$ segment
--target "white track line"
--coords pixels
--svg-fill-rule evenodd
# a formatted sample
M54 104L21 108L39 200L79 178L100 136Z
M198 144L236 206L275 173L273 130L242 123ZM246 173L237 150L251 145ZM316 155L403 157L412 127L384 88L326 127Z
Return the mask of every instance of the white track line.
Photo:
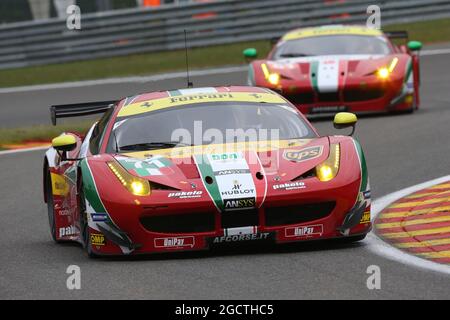
M21 149L17 149L0 151L0 156L3 155L20 153L33 151L44 150L45 150L49 148L49 146L43 146L41 147L36 147Z
M428 56L439 55L450 54L450 48L445 48L443 49L424 50L422 51L420 53L421 56Z
M112 78L95 80L91 80L61 83L15 87L7 88L0 88L0 94L5 93L10 93L45 90L74 88L99 85L103 85L127 83L142 83L167 80L185 78L187 74L184 72L176 72L172 73L168 73L146 76L130 77ZM248 67L245 65L243 66L234 66L221 68L200 70L194 70L190 72L190 76L203 76L223 74L246 71ZM442 49L438 49L422 50L420 53L421 56L430 56L435 55L450 54L450 48L444 48Z
M444 265L409 254L388 244L381 239L372 231L368 236L365 241L369 250L377 254L386 258L419 268L433 271L450 275L450 266ZM372 222L374 222L379 213L385 208L395 201L408 195L426 188L445 182L450 181L450 175L446 176L429 181L394 192L376 200L372 204Z

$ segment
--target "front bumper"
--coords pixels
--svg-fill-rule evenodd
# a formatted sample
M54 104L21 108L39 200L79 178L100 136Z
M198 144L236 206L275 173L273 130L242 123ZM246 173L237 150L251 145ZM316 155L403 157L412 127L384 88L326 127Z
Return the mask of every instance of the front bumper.
M329 187L325 190L316 183L311 182L307 191L282 191L268 195L262 207L254 210L242 210L234 212L219 212L207 197L184 202L162 205L151 203L130 204L122 203L105 203L114 225L106 228L96 226L91 229L91 234L101 233L106 240L100 245L93 245L92 250L99 255L141 254L148 253L201 250L207 249L212 245L226 243L253 242L261 240L271 240L277 243L282 243L323 239L340 238L368 233L371 229L370 216L370 203L355 202L360 193L355 191L359 185L358 180L345 184L335 183L333 187ZM168 199L162 193L161 198Z
M336 92L317 92L310 87L293 81L287 81L277 87L269 88L281 94L297 107L304 114L310 115L327 114L333 114L337 112L351 112L358 113L379 112L402 111L409 110L414 107L415 99L414 90L400 79L389 81L381 81L374 79L368 81L355 81L347 83Z

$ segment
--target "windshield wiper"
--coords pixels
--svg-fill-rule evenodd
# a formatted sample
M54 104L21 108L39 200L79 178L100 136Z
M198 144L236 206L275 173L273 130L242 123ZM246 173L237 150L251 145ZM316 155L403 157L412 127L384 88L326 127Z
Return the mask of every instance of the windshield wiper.
M140 150L152 150L157 149L172 148L178 146L192 146L192 145L180 142L173 141L175 142L155 142L141 143L122 146L121 145L118 149L121 151Z
M285 54L280 54L280 57L303 57L312 56L314 55L302 53L283 53Z

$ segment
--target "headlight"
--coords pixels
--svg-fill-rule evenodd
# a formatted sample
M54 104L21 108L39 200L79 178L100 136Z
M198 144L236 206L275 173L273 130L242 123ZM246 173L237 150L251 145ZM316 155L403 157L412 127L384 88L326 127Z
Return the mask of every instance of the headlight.
M332 180L337 174L339 169L340 161L340 144L330 144L330 150L329 157L321 164L316 167L316 175L319 179L319 180L324 182Z
M389 78L390 74L394 71L395 68L398 63L399 59L397 57L393 58L393 59L388 67L383 67L377 70L376 74L379 78L384 80Z
M385 68L382 68L378 69L377 74L377 76L381 79L388 79L390 74L389 70L388 69L388 68L383 67Z
M270 74L267 80L269 80L267 81L273 85L278 85L280 79L280 75L275 73L271 73L273 74Z
M280 79L280 75L277 73L270 73L266 64L264 62L262 65L261 63L261 67L266 80L271 84L276 86L277 85L279 84Z
M150 185L148 181L139 177L132 175L127 171L119 164L116 162L108 162L107 164L108 166L121 183L128 191L134 195L139 196L148 196L151 192Z

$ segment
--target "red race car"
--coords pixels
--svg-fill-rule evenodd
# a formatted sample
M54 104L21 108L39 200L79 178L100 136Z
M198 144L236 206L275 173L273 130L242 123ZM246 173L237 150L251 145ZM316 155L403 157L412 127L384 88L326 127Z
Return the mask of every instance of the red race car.
M205 249L219 243L265 240L279 243L330 238L343 238L353 241L362 240L370 230L370 189L365 160L360 144L350 136L320 136L302 114L284 98L269 89L252 87L219 87L178 90L142 94L121 100L57 106L51 107L52 119L99 113L105 114L93 125L84 137L74 133L64 133L53 140L44 160L44 197L47 204L51 235L55 241L75 241L82 244L90 256L132 254ZM335 118L336 128L354 127L357 120L353 113L338 113Z
M360 26L334 25L299 29L287 33L277 42L265 60L255 60L258 52L251 48L243 51L247 61L252 61L249 67L248 78L248 85L270 88L280 93L298 107L302 113L309 115L345 111L360 113L364 112L397 111L412 112L419 107L419 56L413 52L421 50L422 44L416 41L410 41L407 46L394 44L389 38L408 38L407 32L385 32Z

